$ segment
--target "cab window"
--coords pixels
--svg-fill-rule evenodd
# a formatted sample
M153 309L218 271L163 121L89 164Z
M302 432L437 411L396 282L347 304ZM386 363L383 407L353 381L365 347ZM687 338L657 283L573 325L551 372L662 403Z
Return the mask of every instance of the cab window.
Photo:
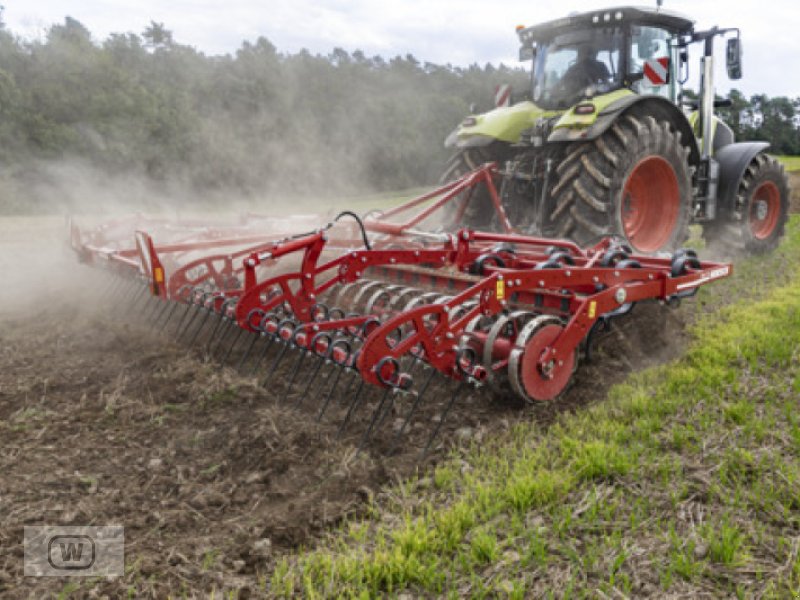
M643 76L645 62L659 58L671 58L670 41L672 37L670 32L660 28L649 26L632 26L631 31L628 72L633 80L632 89L638 93L657 94L670 97L670 84L655 85L649 78Z

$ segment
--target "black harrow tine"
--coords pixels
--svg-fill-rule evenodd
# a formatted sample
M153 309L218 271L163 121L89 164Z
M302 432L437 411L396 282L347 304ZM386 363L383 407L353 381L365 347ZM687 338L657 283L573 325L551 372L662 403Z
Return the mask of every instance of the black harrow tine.
M256 362L251 369L249 375L254 375L266 357L270 349L275 342L278 336L277 332L273 333L268 333L264 332L261 335L267 338L266 343L262 352L257 358Z
M341 437L352 416L359 405L361 401L361 396L365 383L363 379L359 377L360 381L356 392L343 421L337 432L337 437Z
M226 316L222 316L221 321L222 325L220 334L215 343L212 345L213 337L209 342L208 348L209 357L214 358L222 345L229 335L233 324L236 321Z
M109 283L100 296L102 301L106 301L114 297L124 280L116 274L113 274L110 279Z
M394 397L393 388L387 387L380 401L374 411L368 427L362 436L357 447L357 452L360 452L368 442L373 429L376 425L384 412L384 408L388 400L388 408L390 409Z
M158 296L151 296L153 304L153 307L148 316L145 322L152 324L157 313L160 314L160 309L163 309L162 301L165 305L169 303L165 300L163 300Z
M336 374L333 379L333 383L328 390L317 418L317 422L321 422L323 417L332 398L334 390L335 390L339 382L341 376L344 371L348 370L346 367L339 365L334 362L335 366ZM348 391L350 386L348 385Z
M170 313L170 317L173 310L174 311L178 303L174 301L170 301L169 299L164 299L164 304L162 308L156 316L151 323L151 328L155 330L159 328L159 324L160 324L165 314ZM164 327L169 320L169 315L164 325Z
M435 369L431 368L429 376L422 387L419 392L415 393L416 397L401 427L395 435L395 436L390 447L389 454L393 454L397 447L399 442L413 417L421 404L423 398L433 380L437 373Z
M191 292L187 298L187 302L185 304L185 308L177 325L174 334L176 337L176 339L179 339L182 326L187 317L192 310L194 303L194 292Z
M300 355L296 363L289 380L288 384L285 389L287 394L291 392L292 387L299 372L303 364L308 353L306 349L302 348L298 348L300 352Z
M141 308L137 306L139 302L145 295L146 288L142 287L139 287L138 291L135 291L130 301L131 312L141 312ZM135 279L133 285L137 287L138 283Z
M286 341L282 341L283 346L278 353L278 354L267 374L262 381L262 387L266 386L282 361L288 350L291 344ZM278 335L276 332L276 336Z
M206 353L210 355L210 350L218 332L223 325L227 323L224 322L228 319L220 314L214 327L206 343ZM213 311L213 306L211 310L215 314L218 314Z
M307 395L313 383L327 360L326 357L318 356L317 364L314 369L312 373L310 378L302 391L298 396L295 406L298 408L301 406L303 400Z
M200 322L194 333L188 343L189 346L193 345L197 338L199 334L202 330L213 312L213 309L207 308L204 306L200 309L206 313L200 320Z
M120 277L121 283L115 292L115 294L110 300L115 304L130 298L130 293L134 290L133 285L134 280L129 279Z
M250 344L247 348L245 352L242 356L237 366L237 370L242 370L243 367L252 349L258 341L264 337L266 333L259 333L253 332L253 338Z
M226 365L234 348L237 344L244 333L246 329L239 327L237 327L238 330L236 335L234 338L233 342L229 347L221 361L222 365Z
M198 314L200 314L201 308L193 302L189 306L189 310L187 311L192 313L187 321L185 326L181 328L183 321L183 319L179 325L179 328L177 332L177 340L180 341L184 336L191 328L192 323L194 322Z
M150 297L149 290L149 286L140 281L141 288L134 302L138 309L138 316L142 317L145 313L148 305L148 301Z
M466 389L467 384L463 383L460 385L456 386L450 400L442 413L435 429L429 438L427 443L423 451L420 456L425 457L428 453L433 442L438 435L451 409L459 395Z

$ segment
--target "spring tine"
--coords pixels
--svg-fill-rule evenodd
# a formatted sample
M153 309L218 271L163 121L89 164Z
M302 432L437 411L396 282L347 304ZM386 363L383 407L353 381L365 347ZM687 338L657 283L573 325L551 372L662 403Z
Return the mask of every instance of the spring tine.
M442 413L435 429L429 438L424 450L421 455L421 457L426 457L432 444L442 427L449 413L457 398L465 388L465 384L460 385L456 386L449 402Z
M289 393L290 392L295 381L296 377L300 370L308 353L308 351L303 348L300 348L300 355L295 366L286 388L286 392Z
M117 275L113 275L110 279L109 285L105 288L103 293L100 296L101 300L105 301L114 297L124 280Z
M192 313L187 321L185 326L181 328L183 321L183 319L179 325L179 328L177 332L177 340L179 341L183 338L187 331L189 331L198 314L200 314L201 308L193 302L187 306L189 307L186 313L190 312Z
M220 362L224 365L228 363L227 362L234 348L237 344L242 335L246 330L240 327L237 327L237 333L232 344L229 347L226 353Z
M140 292L137 296L135 303L140 305L138 307L138 312L139 316L143 316L145 314L148 304L148 300L150 299L149 288L146 284L142 285L142 282L139 282L141 286Z
M173 301L167 303L172 305L167 313L166 319L161 323L159 323L159 329L166 331L166 328L179 306L184 305L184 303L176 300L171 300Z
M264 348L261 354L257 359L250 371L250 375L254 375L260 365L267 356L268 352L275 340L278 334L267 334L265 333L261 335L267 337L267 340Z
M163 310L163 305L168 303L164 300L157 296L153 296L152 299L153 303L153 307L148 316L145 323L150 323L152 327L152 325L155 320L154 317L158 314L160 315L161 310Z
M215 340L220 328L227 324L227 318L220 314L214 327L210 335L206 344L206 352L210 355L211 346Z
M262 386L266 386L269 381L282 361L288 350L291 345L290 343L284 341L283 346L279 352L270 369L267 374L262 381Z
M359 404L360 404L362 391L364 390L364 382L363 378L359 378L360 380L357 390L348 410L344 420L341 425L337 433L337 437L341 437L346 427Z
M390 447L389 454L393 454L397 447L405 431L414 415L421 404L423 398L428 388L432 382L437 372L435 369L431 369L428 377L423 386L417 394L416 392L416 397L401 427L396 434Z
M251 342L242 356L237 366L237 370L241 370L243 367L252 349L258 341L264 335L255 332L251 332L253 336ZM231 348L228 353L230 353Z
M121 283L118 287L115 293L115 296L110 299L115 303L118 303L124 300L129 299L131 292L135 290L133 286L133 280L120 277Z
M171 301L164 299L164 304L161 310L152 321L151 324L152 329L158 329L164 315L172 312L177 307L177 302ZM169 319L169 315L167 321L167 323Z
M384 412L384 408L388 401L388 407L390 408L394 397L392 388L387 387L378 405L373 412L371 420L367 429L362 436L356 452L360 452L368 442L373 429L378 421L380 416L382 416Z
M188 343L189 346L193 345L199 334L202 330L213 312L213 309L208 309L204 307L203 309L206 313L204 317L200 321L200 323Z
M136 291L134 292L130 302L131 302L132 311L141 312L141 307L137 311L137 306L140 300L144 297L146 297L146 288L141 287ZM134 280L134 286L138 285L138 281Z
M300 407L304 398L306 397L314 381L321 371L322 367L325 363L326 359L322 357L318 357L317 365L315 367L306 385L302 391L298 396L298 400L296 402L296 407Z
M214 358L225 340L228 338L234 321L226 316L221 317L222 326L222 330L215 343L212 345L213 337L209 344L209 356Z
M341 375L346 369L337 365L336 374L333 379L333 383L328 390L317 418L317 422L321 421L324 415L332 397L334 391L337 386L340 379Z

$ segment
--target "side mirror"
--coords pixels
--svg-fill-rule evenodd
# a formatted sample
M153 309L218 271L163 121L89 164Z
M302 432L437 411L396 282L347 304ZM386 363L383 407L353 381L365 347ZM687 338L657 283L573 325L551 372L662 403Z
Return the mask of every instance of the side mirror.
M728 77L732 80L738 80L742 78L742 66L741 62L742 56L742 51L741 40L738 38L732 38L727 40L726 62Z

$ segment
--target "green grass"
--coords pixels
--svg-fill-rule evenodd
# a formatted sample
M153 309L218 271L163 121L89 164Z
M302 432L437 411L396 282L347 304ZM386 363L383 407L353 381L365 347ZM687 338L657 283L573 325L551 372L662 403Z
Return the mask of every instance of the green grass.
M777 156L776 158L784 165L787 171L800 171L800 156Z
M695 304L702 314L693 328L693 341L681 360L636 374L611 390L604 402L563 415L546 429L533 422L517 425L508 435L468 448L436 468L430 488L416 494L398 493L391 504L374 506L369 519L334 532L317 547L282 561L274 571L269 591L277 596L364 597L410 593L450 597L594 597L599 589L605 596L692 595L713 590L716 595L785 597L800 593L800 417L796 417L800 367L800 219L793 219L781 250L766 257L752 258L737 264L737 276L701 293ZM741 298L723 307L725 297Z

